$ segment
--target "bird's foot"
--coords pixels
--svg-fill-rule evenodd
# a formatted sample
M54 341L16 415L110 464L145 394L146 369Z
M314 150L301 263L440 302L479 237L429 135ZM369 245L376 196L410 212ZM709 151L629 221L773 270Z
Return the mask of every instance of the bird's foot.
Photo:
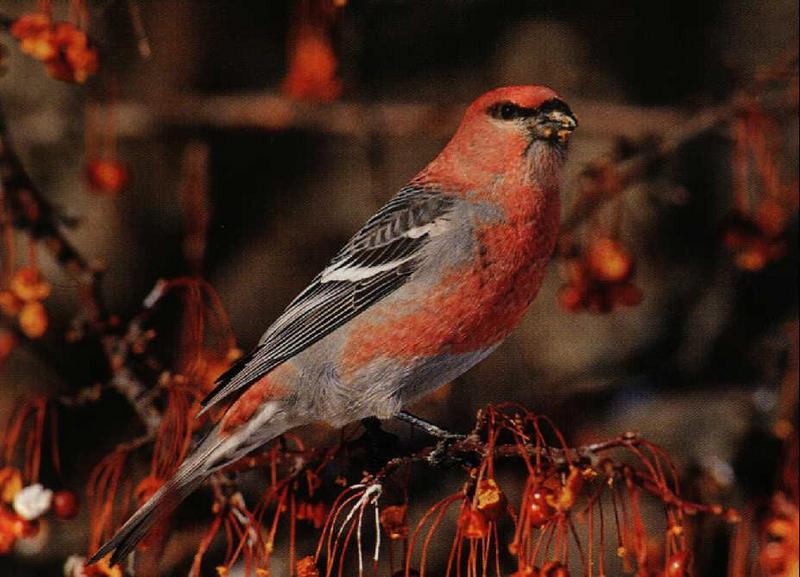
M376 471L385 465L386 461L396 456L400 453L398 437L384 430L380 420L374 416L360 420L365 433L349 443L349 458L358 462L361 469L372 472Z

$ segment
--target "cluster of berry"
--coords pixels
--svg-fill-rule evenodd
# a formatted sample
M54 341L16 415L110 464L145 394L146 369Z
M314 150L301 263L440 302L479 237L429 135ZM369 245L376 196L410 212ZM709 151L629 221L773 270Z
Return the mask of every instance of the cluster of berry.
M49 74L57 79L69 82L82 83L98 71L99 63L97 49L92 46L86 33L70 22L53 22L49 15L37 12L24 14L11 26L11 33L20 43L21 50L32 57L44 63Z

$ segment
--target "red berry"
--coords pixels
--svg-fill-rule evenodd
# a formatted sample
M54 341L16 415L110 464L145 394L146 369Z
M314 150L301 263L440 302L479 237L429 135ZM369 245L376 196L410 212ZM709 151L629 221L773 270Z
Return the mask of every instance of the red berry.
M54 493L53 497L52 508L57 518L65 520L74 518L77 514L79 509L79 505L77 497L72 491L62 490Z
M129 173L127 167L121 162L116 160L100 159L89 162L86 167L86 176L91 189L100 192L114 194L123 189L128 182L129 178Z
M569 312L574 312L581 309L585 295L579 287L571 284L568 284L561 287L558 292L558 302L562 309Z
M489 533L489 523L484 514L477 510L468 507L463 509L459 519L459 524L464 536L468 539L479 539L487 537Z
M548 501L548 497L552 498L553 493L549 488L544 488L537 489L531 494L529 503L529 522L536 527L540 527L549 523L557 512Z

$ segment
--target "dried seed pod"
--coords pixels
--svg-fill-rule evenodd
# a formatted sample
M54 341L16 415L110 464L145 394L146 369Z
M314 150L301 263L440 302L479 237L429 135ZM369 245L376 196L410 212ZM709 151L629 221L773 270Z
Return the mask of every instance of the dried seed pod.
M320 574L318 570L313 556L307 556L297 561L296 571L297 577L319 577Z
M507 499L494 478L481 480L477 485L476 490L476 508L490 521L497 521L506 513L507 507Z

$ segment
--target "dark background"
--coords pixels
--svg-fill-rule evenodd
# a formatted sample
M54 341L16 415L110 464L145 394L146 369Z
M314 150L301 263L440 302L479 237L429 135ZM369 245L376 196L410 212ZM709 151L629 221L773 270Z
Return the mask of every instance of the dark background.
M89 193L82 182L84 105L106 101L108 90L102 79L77 88L50 79L4 35L8 56L0 96L19 154L47 198L80 223L68 235L88 258L102 258L109 264L105 287L110 307L124 319L132 315L157 279L186 273L182 244L185 226L178 189L182 153L189 142L208 144L211 220L203 273L219 292L242 348L247 349L362 222L440 150L454 126L452 113L489 88L512 83L548 84L561 93L580 117L563 186L564 207L574 198L578 173L586 163L609 152L619 135L671 134L701 110L729 101L752 82L760 67L797 53L797 3L792 1L620 2L443 1L353 0L337 18L331 33L340 61L344 103L434 105L442 108L441 127L396 133L366 105L358 122L371 130L350 134L326 129L338 109L305 105L313 120L268 130L259 120L231 122L223 112L236 107L240 96L277 94L285 72L292 4L284 1L218 2L197 0L140 2L154 53L149 61L139 60L125 2L91 2L93 33L103 47L105 72L114 71L119 155L132 167L132 185L115 199ZM654 179L625 193L622 237L637 259L637 283L645 293L642 305L604 315L566 313L557 306L556 292L563 280L555 264L524 323L494 355L456 382L457 394L439 394L416 411L457 431L469 428L476 409L490 402L516 401L552 417L574 442L635 430L666 447L689 476L715 479L713 498L746 499L774 469L772 427L791 339L797 330L797 212L789 227L789 256L757 273L738 271L719 239L719 227L731 204L730 140L725 132L713 130L687 140ZM48 358L69 364L59 340L78 306L76 284L43 254L40 266L55 288L47 304L52 327L44 341L18 350L0 366L0 418L21 395L39 391L70 391L81 384L60 374ZM110 441L129 437L137 425L121 400L109 399L100 416L87 412L65 417L65 449L85 446L64 462L77 485ZM41 553L0 558L2 575L58 574L63 557L85 550L85 533L51 526L53 538ZM776 139L784 182L797 182L797 114L781 116ZM34 9L34 2L2 1L0 11L11 16ZM194 117L196 102L209 105Z

